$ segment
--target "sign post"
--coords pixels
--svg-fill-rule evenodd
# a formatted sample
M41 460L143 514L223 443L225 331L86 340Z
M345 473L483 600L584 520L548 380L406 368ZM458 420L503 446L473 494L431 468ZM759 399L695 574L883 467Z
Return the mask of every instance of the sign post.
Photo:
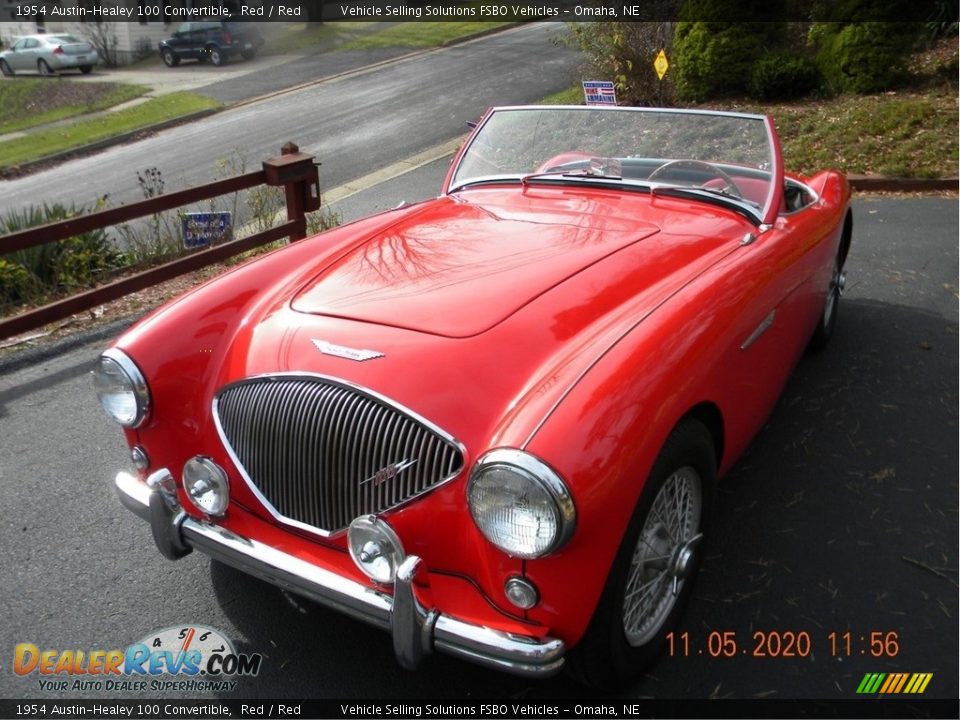
M664 49L661 48L654 61L653 65L658 77L659 83L659 101L658 103L662 108L663 104L663 79L669 67L669 63L666 55Z

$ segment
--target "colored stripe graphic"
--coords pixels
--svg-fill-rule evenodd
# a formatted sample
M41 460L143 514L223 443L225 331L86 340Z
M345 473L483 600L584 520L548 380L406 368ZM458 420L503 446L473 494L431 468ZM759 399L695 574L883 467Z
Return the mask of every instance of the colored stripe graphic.
M874 693L885 675L881 673L867 673L864 677L857 689L857 694L870 694Z
M899 682L890 691L894 693L899 693L905 684L910 674L905 673L901 673Z
M856 689L856 694L919 694L924 693L933 676L933 673L866 673Z

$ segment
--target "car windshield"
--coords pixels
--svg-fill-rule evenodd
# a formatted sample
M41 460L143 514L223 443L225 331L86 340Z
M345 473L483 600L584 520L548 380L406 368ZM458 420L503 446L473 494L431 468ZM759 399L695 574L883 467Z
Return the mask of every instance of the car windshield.
M758 222L763 221L773 200L774 179L778 172L772 129L764 116L744 114L638 108L548 107L499 108L490 112L472 137L450 179L449 192L480 184L504 182L535 183L597 184L693 198L728 205Z

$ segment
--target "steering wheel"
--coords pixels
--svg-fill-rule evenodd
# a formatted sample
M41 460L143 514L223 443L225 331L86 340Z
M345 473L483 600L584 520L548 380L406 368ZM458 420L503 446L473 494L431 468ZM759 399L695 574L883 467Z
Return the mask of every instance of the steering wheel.
M718 167L710 163L697 160L673 160L665 163L654 170L649 175L647 180L652 181L657 178L664 179L669 176L670 172L676 170L692 170L705 172L712 177L723 181L724 185L716 189L737 199L743 199L742 192L735 182L728 174ZM706 187L707 183L701 184Z

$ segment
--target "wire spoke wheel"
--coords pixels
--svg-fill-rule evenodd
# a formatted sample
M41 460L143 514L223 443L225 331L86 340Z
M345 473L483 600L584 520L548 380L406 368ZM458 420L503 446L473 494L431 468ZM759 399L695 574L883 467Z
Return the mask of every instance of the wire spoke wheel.
M822 321L824 327L828 326L833 321L839 301L844 289L846 280L846 273L841 269L839 258L835 260Z
M717 453L714 437L706 425L696 417L686 417L679 422L664 442L647 476L621 540L603 591L586 633L568 656L570 673L582 683L595 688L615 689L639 677L659 656L666 644L665 633L676 625L692 593L703 552L701 548L708 525L715 489Z
M702 538L699 531L703 509L702 480L694 468L685 466L672 473L661 486L648 513L632 556L623 602L622 618L623 628L628 643L635 647L648 643L656 636L673 610L679 595L694 566L694 554Z

